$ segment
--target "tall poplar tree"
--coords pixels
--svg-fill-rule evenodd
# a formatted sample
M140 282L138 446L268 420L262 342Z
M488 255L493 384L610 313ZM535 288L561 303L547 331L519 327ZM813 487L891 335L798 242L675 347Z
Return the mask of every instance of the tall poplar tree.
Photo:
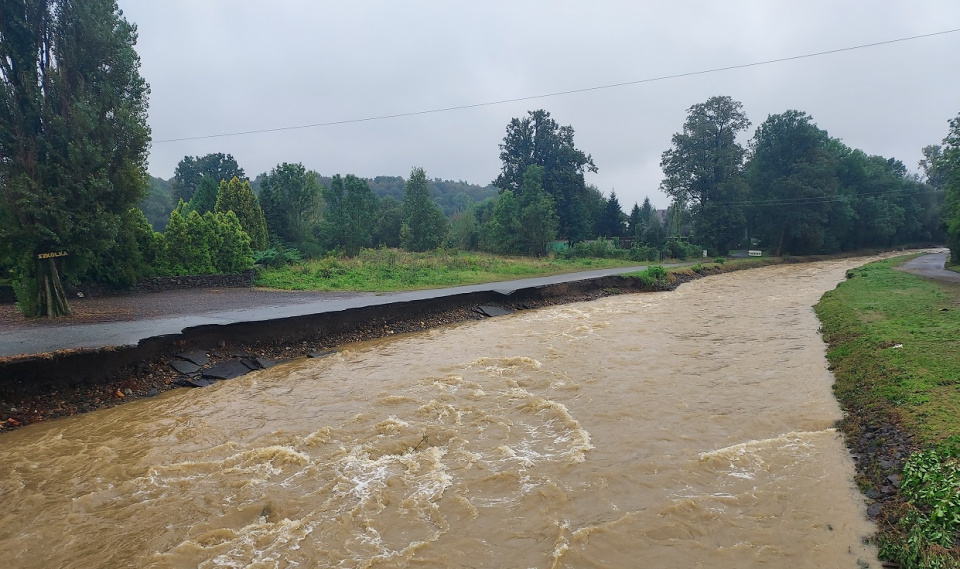
M60 271L79 273L115 242L122 225L122 215L142 200L146 190L146 160L150 134L147 125L147 99L149 88L139 73L140 60L134 49L137 37L136 26L127 21L113 0L4 0L0 5L0 254L15 271L20 305L26 313L50 316L67 315L70 311L60 281ZM39 260L40 253L67 252L61 265L52 258Z
M423 168L415 167L404 187L404 220L401 230L401 241L404 248L413 251L425 251L438 248L443 242L448 230L448 222L439 206L431 199L426 176Z

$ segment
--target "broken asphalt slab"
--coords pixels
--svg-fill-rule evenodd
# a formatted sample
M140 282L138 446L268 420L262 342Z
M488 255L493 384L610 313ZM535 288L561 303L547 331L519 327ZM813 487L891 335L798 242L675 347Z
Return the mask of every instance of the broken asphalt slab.
M481 305L473 310L485 316L489 317L493 317L507 315L511 314L515 311L496 306L486 305Z
M284 303L280 300L274 305L205 312L195 314L152 318L130 321L102 323L71 323L63 320L55 325L29 326L11 326L0 328L0 357L53 353L62 350L92 349L134 346L146 340L164 336L176 336L191 328L275 321L281 319L341 312L349 310L441 299L480 293L493 293L510 296L521 290L619 275L646 269L645 265L582 272L466 286L350 297L320 298L314 301Z

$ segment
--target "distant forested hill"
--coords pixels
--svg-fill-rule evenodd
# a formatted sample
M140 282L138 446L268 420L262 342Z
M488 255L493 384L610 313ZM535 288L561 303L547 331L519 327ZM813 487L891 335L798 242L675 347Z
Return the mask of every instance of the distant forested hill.
M482 201L497 194L497 188L491 185L481 186L462 181L443 180L437 178L427 181L433 200L438 203L448 217L456 213L464 211L471 203ZM382 198L389 195L402 202L405 179L399 176L378 176L372 179L364 178L377 198ZM322 175L317 178L321 185L328 187L332 178Z
M427 182L434 202L439 204L448 217L465 210L471 203L480 202L497 194L497 188L491 185L482 186L462 181L443 180L436 178ZM149 195L141 204L141 208L155 231L163 231L175 206L172 196L172 177L170 180L149 176ZM402 202L405 179L399 176L378 176L371 179L365 179L373 192L379 198L390 196ZM318 180L321 185L329 187L331 177L318 175ZM250 183L255 192L259 193L260 175Z

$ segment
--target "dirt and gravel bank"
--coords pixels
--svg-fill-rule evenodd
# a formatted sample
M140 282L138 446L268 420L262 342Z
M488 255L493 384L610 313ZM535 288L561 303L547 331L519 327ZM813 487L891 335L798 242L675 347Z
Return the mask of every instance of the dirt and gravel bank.
M323 330L297 335L295 342L288 336L260 341L214 341L207 333L205 341L180 341L172 343L157 356L128 364L108 375L43 383L10 375L0 383L0 430L8 430L28 424L95 410L191 385L191 380L202 378L202 371L189 374L179 373L171 364L184 360L176 355L191 351L202 351L209 361L204 367L212 368L231 360L256 367L327 352L348 343L425 330L443 325L486 318L475 302L463 305L412 311L409 316L377 316L377 311L371 311L358 322L329 332ZM306 293L280 293L258 290L199 291L159 299L156 294L138 298L133 302L107 298L84 304L75 317L88 321L121 320L188 310L192 306L209 308L210 298L220 298L234 308L240 302L264 301L278 294L300 294L301 298L315 300L317 295ZM594 299L615 294L651 290L634 277L608 277L574 287L561 287L548 295L517 295L517 299L490 303L508 311L532 309L553 305ZM73 354L60 352L31 359L85 357L91 359L111 358L111 349L100 352L94 350ZM699 275L677 274L669 285L656 288L669 289ZM25 326L46 326L50 322L26 321ZM24 363L22 357L12 363Z

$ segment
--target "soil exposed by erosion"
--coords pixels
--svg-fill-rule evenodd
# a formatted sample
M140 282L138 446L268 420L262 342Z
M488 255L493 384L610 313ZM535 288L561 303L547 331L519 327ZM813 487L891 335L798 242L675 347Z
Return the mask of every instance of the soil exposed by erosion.
M293 341L286 339L244 342L211 341L204 344L176 343L157 357L127 365L118 371L103 377L86 377L79 381L53 382L39 386L32 381L12 377L0 383L0 433L28 424L88 412L141 398L155 396L167 390L191 386L191 379L201 379L200 373L183 374L174 369L172 363L185 361L176 355L200 349L210 361L202 367L208 369L233 360L240 366L245 361L250 368L321 354L344 344L422 330L453 323L486 318L476 303L426 312L421 311L409 317L389 318L373 317L349 329L331 333L317 332ZM539 308L552 305L597 299L615 294L670 289L701 275L674 274L670 285L652 288L642 286L638 279L629 277L611 277L596 280L595 287L580 287L574 292L551 295L547 297L489 303L510 311ZM54 358L69 357L73 354L60 352L48 356ZM97 352L84 351L76 355L97 357ZM112 350L103 350L102 357L110 358Z

